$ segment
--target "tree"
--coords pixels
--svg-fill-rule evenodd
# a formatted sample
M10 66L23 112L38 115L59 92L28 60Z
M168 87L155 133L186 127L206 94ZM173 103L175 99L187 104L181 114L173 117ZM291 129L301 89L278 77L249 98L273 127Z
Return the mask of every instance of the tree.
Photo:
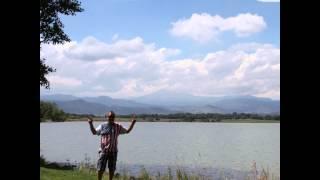
M54 121L65 121L67 119L68 115L62 110L58 108L57 104L50 102L40 101L40 122L48 120L48 119Z
M78 12L82 12L84 10L80 7L81 3L76 0L40 0L40 50L42 44L62 44L70 41L69 37L63 31L64 26L61 21L59 17L59 13L66 15L74 15ZM40 86L44 86L45 88L49 88L50 84L46 77L46 75L57 70L45 64L45 58L40 58Z

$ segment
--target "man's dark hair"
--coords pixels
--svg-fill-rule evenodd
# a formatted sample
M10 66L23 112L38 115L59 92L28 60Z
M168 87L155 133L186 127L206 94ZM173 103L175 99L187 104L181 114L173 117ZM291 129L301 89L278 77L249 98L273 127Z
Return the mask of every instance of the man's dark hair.
M111 115L110 114L110 118L115 118L115 113L112 111L110 111Z

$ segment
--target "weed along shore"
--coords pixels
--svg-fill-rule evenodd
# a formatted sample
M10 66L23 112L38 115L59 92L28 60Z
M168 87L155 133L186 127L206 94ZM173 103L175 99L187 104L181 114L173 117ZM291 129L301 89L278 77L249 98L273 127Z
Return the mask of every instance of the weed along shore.
M160 172L152 173L147 170L143 167L141 167L138 174L131 175L129 171L125 169L121 170L115 173L114 179L119 180L127 180L131 179L144 180L171 180L175 179L180 180L212 180L216 179L227 180L231 179L240 180L244 179L249 180L280 180L280 177L273 174L265 169L258 170L256 164L254 163L250 172L246 172L237 174L232 174L223 170L214 177L205 175L199 171L194 173L189 173L184 169L180 167L174 168L168 167L166 172ZM97 180L97 175L96 170L94 165L83 162L77 165L73 165L66 163L57 163L47 162L41 155L40 160L40 180L45 180ZM108 171L106 171L103 180L108 179Z

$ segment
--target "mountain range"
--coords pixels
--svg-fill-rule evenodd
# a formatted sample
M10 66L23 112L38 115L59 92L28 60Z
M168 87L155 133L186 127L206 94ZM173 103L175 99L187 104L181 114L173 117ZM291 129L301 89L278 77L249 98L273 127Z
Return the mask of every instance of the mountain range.
M226 96L220 97L196 96L189 94L175 93L167 91L160 91L155 93L139 97L136 97L128 99L119 99L106 96L88 97L80 97L62 94L45 95L41 95L40 99L44 101L48 101L56 103L58 107L69 113L82 114L89 114L102 115L107 111L112 110L121 115L136 113L134 114L159 114L182 113L231 113L235 112L240 113L274 114L280 114L280 101L267 98L263 98L252 96Z

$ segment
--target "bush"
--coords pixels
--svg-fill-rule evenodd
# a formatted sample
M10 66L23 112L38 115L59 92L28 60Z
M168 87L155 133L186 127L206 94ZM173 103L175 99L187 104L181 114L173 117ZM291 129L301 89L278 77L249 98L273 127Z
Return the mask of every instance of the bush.
M54 103L50 102L40 101L40 122L42 122L48 120L57 121L57 122L61 121L65 121L67 119L67 115L63 110L59 109L57 105Z

